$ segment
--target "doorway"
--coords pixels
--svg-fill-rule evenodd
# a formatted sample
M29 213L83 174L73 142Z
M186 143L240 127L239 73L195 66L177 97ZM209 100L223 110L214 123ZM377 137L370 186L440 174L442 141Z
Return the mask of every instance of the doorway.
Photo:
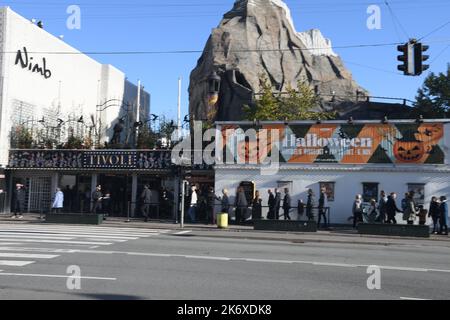
M110 200L108 200L108 203L103 202L103 211L108 211L107 213L112 216L119 217L126 217L129 209L129 203L131 203L132 193L132 177L127 175L114 175L102 174L104 175L99 175L98 184L102 186L102 191L103 195L110 194Z

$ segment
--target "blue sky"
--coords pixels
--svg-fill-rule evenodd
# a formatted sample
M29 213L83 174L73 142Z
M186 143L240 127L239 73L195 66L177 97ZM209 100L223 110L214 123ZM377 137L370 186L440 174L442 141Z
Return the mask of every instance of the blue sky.
M1 6L8 5L15 11L29 19L43 20L46 30L55 35L63 35L66 42L82 51L157 51L202 50L212 29L218 25L224 13L232 7L234 0L84 0L77 1L55 0L9 0L0 2ZM353 45L406 42L408 38L420 38L450 20L450 0L388 0L394 16L382 0L285 0L291 9L297 32L315 28L319 29L336 47ZM183 78L182 103L183 115L187 114L189 74L201 54L154 54L150 55L94 55L95 60L114 65L126 73L129 79L135 83L140 78L146 90L152 94L152 113L175 119L176 115L178 76ZM405 77L397 71L396 46L336 49L357 82L376 96L399 97L413 100L426 75L418 77ZM430 46L429 52L431 65L430 71L443 72L450 61L450 24L422 40ZM69 30L66 26L67 15L66 10L72 3L81 7L81 30ZM370 4L380 5L382 30L369 30L365 24L369 16L366 11Z

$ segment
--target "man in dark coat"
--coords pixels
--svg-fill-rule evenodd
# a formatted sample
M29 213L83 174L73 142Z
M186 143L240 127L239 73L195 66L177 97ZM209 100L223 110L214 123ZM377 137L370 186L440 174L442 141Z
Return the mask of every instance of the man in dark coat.
M267 218L270 219L274 219L275 207L275 197L272 191L269 188L268 192L269 196L268 203L269 210Z
M279 213L281 206L281 192L276 189L275 190L275 217L274 215L275 220L279 220Z
M315 205L315 201L314 194L312 189L309 189L308 192L308 196L306 206L306 214L308 218L308 220L312 221L314 218L313 209Z
M396 218L395 217L397 212L402 213L400 212L404 212L398 208L395 201L397 196L395 193L391 193L388 197L388 199L385 205L386 212L387 216L387 223L392 224L390 223L397 224ZM379 219L382 223L383 219L382 214L380 211L380 217Z
M245 195L244 188L240 187L237 195L236 204L236 223L240 223L244 221L245 221L245 214L248 208L248 203Z
M318 217L318 225L320 228L320 224L323 217L324 225L323 223L323 228L327 228L327 219L325 209L327 206L327 198L326 189L322 188L320 191L319 201L318 208L318 212L319 216Z
M141 212L145 219L145 222L147 222L150 214L150 207L152 199L152 193L148 185L145 185L140 197L142 204L141 208Z
M284 193L285 191L285 196L283 201L284 219L285 220L291 220L289 213L289 212L291 208L291 197L289 193L289 189L287 188L285 188Z
M216 196L213 187L210 187L207 194L207 223L215 224L215 214L214 216L215 210L215 204Z
M25 200L26 196L25 191L22 184L16 184L16 188L13 193L14 214L11 218L22 218L24 203L25 205Z
M93 204L92 213L97 214L100 209L101 212L102 206L103 194L102 194L100 185L99 184L96 188L96 191L93 192L92 197Z

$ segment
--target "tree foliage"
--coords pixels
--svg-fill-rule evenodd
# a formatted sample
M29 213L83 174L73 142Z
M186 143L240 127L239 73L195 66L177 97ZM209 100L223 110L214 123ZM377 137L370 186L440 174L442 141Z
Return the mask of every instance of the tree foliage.
M271 83L265 76L260 77L261 94L254 106L244 106L244 110L247 120L276 121L315 120L321 119L323 120L336 118L336 113L330 112L318 112L313 109L319 105L319 98L307 83L303 81L298 81L297 88L288 88L285 95L274 93Z
M422 87L418 91L414 108L414 113L417 115L422 115L426 118L448 118L450 115L450 64L448 64L446 74L445 72L437 74L432 73L426 78Z

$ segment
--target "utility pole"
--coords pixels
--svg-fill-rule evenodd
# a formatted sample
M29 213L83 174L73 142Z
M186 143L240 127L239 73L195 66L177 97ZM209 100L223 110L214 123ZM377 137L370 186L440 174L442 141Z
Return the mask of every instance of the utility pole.
M138 80L138 84L137 101L136 106L137 110L136 119L136 123L139 124L140 122L140 105L141 87L141 82L142 81ZM137 149L139 134L139 125L137 125L136 128L135 145Z
M181 137L181 95L182 79L183 78L179 77L178 82L178 105L177 124L177 142L180 141Z

